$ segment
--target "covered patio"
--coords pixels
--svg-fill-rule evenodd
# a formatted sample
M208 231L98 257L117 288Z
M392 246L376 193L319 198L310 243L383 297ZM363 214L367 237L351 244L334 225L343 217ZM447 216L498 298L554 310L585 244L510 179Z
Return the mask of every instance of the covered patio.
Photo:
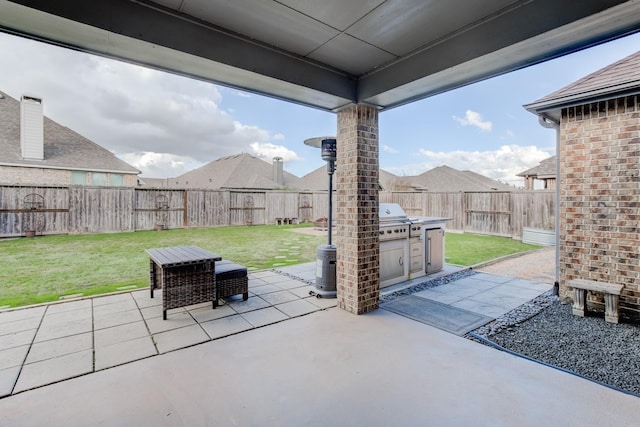
M578 2L491 0L481 2L390 0L339 2L249 1L245 3L218 1L148 1L108 0L91 2L0 0L0 29L17 35L129 61L337 113L337 308L316 307L303 315L214 339L203 339L194 345L95 372L0 399L0 422L4 425L417 425L592 425L637 425L640 400L563 372L512 356L385 310L377 310L380 301L378 215L378 114L384 110L639 31L640 5L637 1L591 0Z
M313 262L269 270L252 272L249 277L249 298L245 301L240 294L219 301L222 305L213 310L210 301L169 310L167 319L163 320L162 289L157 289L152 299L147 289L38 305L0 312L0 398L144 359L276 324L320 311L336 307L336 298L317 298L310 295L314 288L316 266ZM442 271L387 287L381 294L386 302L382 306L387 310L461 336L497 318L548 291L552 285L536 280L525 280L496 274L476 274L457 266L447 265ZM426 304L430 313L423 311Z
M352 426L427 425L450 426L486 425L495 426L581 426L594 424L626 426L637 425L640 399L543 365L510 355L384 310L356 317L334 307L256 329L250 330L176 351L169 352L0 399L0 424L16 426L146 425L197 426L224 425L259 426Z
M337 281L338 307L358 315L377 309L379 300L378 175L378 114L388 109L637 32L640 24L640 6L636 1L612 0L593 0L562 4L551 0L487 0L482 2L389 0L317 3L309 2L252 0L242 3L222 1L174 0L143 1L111 0L92 2L90 9L80 0L56 2L41 1L1 0L0 5L0 29L7 32L250 91L336 113L337 157Z

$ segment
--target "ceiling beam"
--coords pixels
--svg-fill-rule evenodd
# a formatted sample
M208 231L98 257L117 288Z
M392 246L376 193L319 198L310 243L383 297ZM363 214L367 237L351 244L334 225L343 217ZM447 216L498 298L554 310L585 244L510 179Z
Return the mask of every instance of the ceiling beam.
M400 105L544 61L629 34L640 29L640 4L635 1L607 0L537 0L526 2L495 16L491 19L460 32L406 56L361 78L358 89L358 99L374 105L382 105L388 108Z
M232 34L182 15L126 0L89 1L83 0L21 0L9 1L1 0L0 5L0 28L12 33L71 48L116 58L190 76L302 103L310 103L317 107L329 109L356 101L357 83L352 77L323 65Z
M638 30L640 21L640 1L633 0L521 0L483 20L470 25L358 78L330 67L258 42L149 2L124 0L0 0L0 30L71 48L131 62L326 110L334 111L353 103L365 103L383 108L391 108L594 45Z

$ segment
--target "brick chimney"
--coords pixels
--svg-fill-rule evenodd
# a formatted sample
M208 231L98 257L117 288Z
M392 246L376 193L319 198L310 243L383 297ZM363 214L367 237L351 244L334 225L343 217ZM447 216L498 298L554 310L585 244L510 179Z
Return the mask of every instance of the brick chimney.
M273 160L273 181L279 186L283 186L284 184L283 169L283 161L282 157L274 157Z
M40 160L44 160L43 133L43 106L42 99L30 96L23 95L21 99L20 114L20 131L21 151L23 159Z

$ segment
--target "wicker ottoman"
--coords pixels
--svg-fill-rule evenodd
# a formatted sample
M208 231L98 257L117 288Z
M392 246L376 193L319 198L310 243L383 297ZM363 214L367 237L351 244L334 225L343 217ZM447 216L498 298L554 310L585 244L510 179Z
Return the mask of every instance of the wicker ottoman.
M242 294L245 301L248 299L248 272L246 267L227 260L223 260L215 263L215 273L216 293L218 298L223 298L239 294ZM215 307L217 304L217 299L213 302Z

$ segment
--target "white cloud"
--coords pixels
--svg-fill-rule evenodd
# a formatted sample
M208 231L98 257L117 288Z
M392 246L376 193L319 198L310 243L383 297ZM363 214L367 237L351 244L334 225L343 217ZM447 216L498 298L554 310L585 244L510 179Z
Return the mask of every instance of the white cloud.
M394 148L387 145L383 145L383 151L391 154L395 154L399 152L398 150L394 149Z
M0 33L0 49L3 53L3 64L0 68L1 89L18 99L24 92L42 97L46 115L97 143L143 171L144 175L161 177L174 176L183 172L181 163L200 165L224 156L250 151L253 143L267 143L270 139L269 132L258 127L240 123L227 111L220 108L223 99L221 91L217 86L201 81L66 49L59 48ZM224 91L231 96L247 97L251 94L238 91ZM276 134L273 139L281 139L280 134Z
M492 122L488 121L483 121L482 115L479 113L468 109L465 113L465 117L461 118L454 115L453 119L463 126L473 126L483 131L488 132L492 130Z
M515 132L511 130L508 130L504 131L502 136L501 139L511 139L515 137Z
M283 146L277 145L270 143L253 142L255 143L250 144L254 154L259 157L265 160L270 162L274 157L281 157L285 163L288 162L302 160L295 152Z
M283 140L285 139L285 135L281 133L277 133L272 136L273 141L274 140Z
M521 172L535 166L542 160L552 155L534 146L505 145L493 151L467 151L459 150L448 152L436 152L420 148L420 153L425 159L419 163L390 168L383 167L384 169L397 174L417 175L438 166L446 165L459 170L469 170L511 185L523 186L523 178L515 176Z
M165 153L145 152L138 152L134 153L126 153L118 157L139 169L142 177L156 178L167 177L175 177L180 175L201 165L187 157L183 157Z

